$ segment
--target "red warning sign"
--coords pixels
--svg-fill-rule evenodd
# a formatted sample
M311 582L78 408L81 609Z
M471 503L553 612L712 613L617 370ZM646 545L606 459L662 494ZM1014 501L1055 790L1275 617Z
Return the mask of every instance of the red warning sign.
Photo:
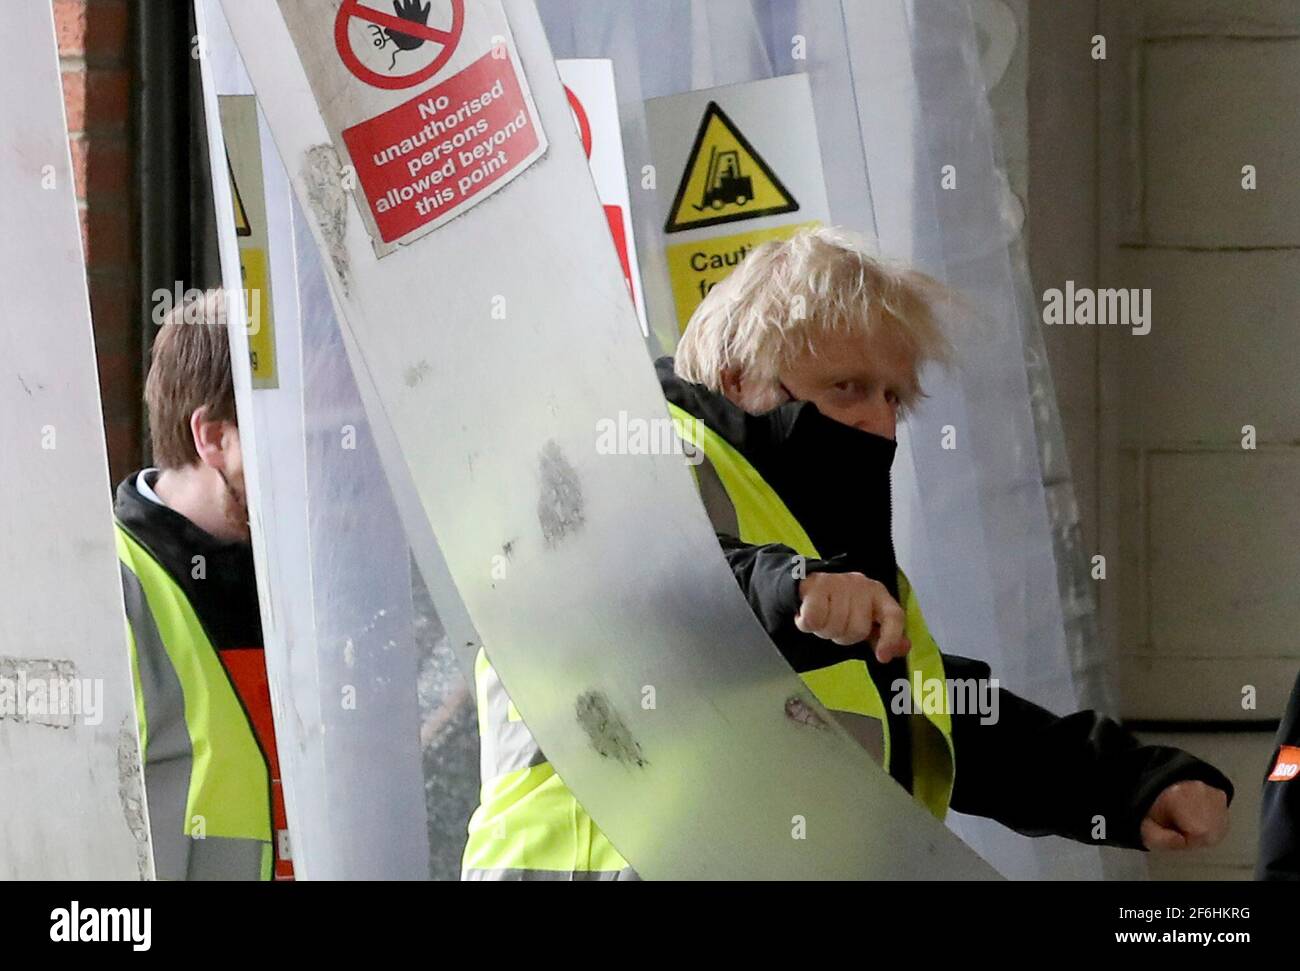
M633 281L630 256L628 250L628 233L625 224L624 209L618 205L603 203L603 208L619 257L625 281L635 301L635 286ZM593 152L593 135L589 116L582 102L570 87L566 84L564 89L579 135L586 156L590 165Z
M521 88L513 60L490 51L462 71L399 106L341 132L383 242L392 243L466 205L527 164L542 142Z
M415 86L429 80L451 59L462 36L465 24L464 0L438 0L449 8L438 12L445 18L445 26L429 25L435 0L393 0L393 15L359 0L344 0L335 20L335 45L344 63L357 78L372 86L388 90L399 90Z
M301 61L346 178L342 187L353 195L378 259L385 258L464 213L507 185L546 154L548 144L502 0L276 0Z
M564 90L578 129L585 154L590 163L593 149L592 132L588 115L580 100L570 87L565 85Z
M643 336L649 333L639 275L639 269L630 214L630 202L612 62L598 59L575 59L556 62L575 126L590 168L598 197L601 201L625 281L641 322Z

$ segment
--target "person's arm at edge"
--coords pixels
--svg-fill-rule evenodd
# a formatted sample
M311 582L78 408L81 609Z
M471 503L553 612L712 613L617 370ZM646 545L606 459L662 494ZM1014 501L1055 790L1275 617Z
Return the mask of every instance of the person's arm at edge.
M953 811L992 818L1027 836L1060 835L1082 842L1145 850L1141 827L1156 800L1168 787L1183 781L1199 781L1224 792L1230 804L1234 788L1225 775L1213 766L1181 750L1167 746L1145 745L1116 721L1089 709L1061 717L1005 689L998 688L997 721L986 725L979 713L953 714L953 736L957 769L951 806ZM985 662L944 654L946 677L988 679L991 671Z

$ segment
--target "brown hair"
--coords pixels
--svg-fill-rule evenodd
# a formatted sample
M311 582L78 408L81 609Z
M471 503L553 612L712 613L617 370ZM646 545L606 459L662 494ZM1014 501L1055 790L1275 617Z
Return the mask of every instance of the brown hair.
M169 311L153 343L151 364L145 385L145 398L149 420L151 444L155 463L166 470L194 465L199 460L190 426L191 415L198 409L206 406L208 420L237 421L223 294L220 290L209 290L198 300L181 302Z

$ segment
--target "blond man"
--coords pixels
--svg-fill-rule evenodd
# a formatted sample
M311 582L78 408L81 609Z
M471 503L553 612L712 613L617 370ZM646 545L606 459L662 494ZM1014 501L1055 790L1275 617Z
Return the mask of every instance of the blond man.
M898 421L923 394L918 375L926 362L951 360L953 350L935 318L942 289L919 272L881 262L845 231L816 229L758 247L695 310L674 358L656 362L657 374L681 434L706 455L696 471L702 497L731 568L757 617L789 663L847 731L928 811L942 820L950 811L989 817L1025 835L1059 835L1086 842L1137 849L1178 849L1215 844L1225 832L1232 785L1217 769L1177 749L1143 745L1116 722L1090 710L1061 718L999 687L985 663L942 654L927 629L918 601L897 564L892 540L890 475ZM560 782L534 743L525 760L484 767L484 800L471 823L464 875L469 878L610 879L634 875ZM517 727L493 723L500 683L486 666L480 673L480 709L486 754L507 749L491 742L514 730L510 752L521 753ZM1041 771L1048 763L1059 768L1049 779Z

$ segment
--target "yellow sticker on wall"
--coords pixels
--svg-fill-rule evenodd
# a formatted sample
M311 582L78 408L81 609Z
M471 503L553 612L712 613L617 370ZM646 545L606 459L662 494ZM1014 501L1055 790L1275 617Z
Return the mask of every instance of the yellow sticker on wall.
M269 260L269 231L262 168L261 140L256 101L253 96L221 96L219 104L231 180L232 198L248 322L248 341L253 389L278 388Z
M789 238L802 228L820 225L816 221L749 231L728 236L697 240L668 246L666 250L669 271L680 330L684 331L694 311L710 290L728 276L755 247L767 241Z
M270 290L267 255L266 250L256 247L241 247L240 259L247 314L250 363L255 386L264 387L275 378L274 333L269 323L271 319ZM262 384L256 383L261 378Z

